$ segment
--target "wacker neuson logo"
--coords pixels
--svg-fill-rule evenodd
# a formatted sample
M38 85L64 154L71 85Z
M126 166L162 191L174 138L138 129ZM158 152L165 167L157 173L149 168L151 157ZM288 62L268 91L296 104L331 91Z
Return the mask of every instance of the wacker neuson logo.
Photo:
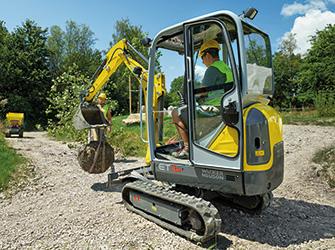
M217 179L224 180L226 179L224 173L220 171L215 170L203 169L202 168L201 175L204 177L213 179Z

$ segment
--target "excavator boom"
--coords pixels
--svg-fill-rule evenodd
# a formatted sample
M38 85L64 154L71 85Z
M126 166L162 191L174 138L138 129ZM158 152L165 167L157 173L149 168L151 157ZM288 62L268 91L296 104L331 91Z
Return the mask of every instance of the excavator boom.
M101 115L99 110L96 106L92 104L93 100L108 82L110 78L117 70L123 64L132 72L140 83L143 92L143 96L146 96L148 77L148 73L144 66L137 60L137 56L147 63L147 59L130 44L125 39L118 41L106 54L106 57L94 74L91 81L91 86L83 92L82 100L76 113L73 119L74 128L78 129L90 128L106 124L106 122ZM163 96L166 91L165 86L165 76L161 73L156 73L154 83L155 94L153 98L153 108L156 109L158 105L158 101L159 97Z

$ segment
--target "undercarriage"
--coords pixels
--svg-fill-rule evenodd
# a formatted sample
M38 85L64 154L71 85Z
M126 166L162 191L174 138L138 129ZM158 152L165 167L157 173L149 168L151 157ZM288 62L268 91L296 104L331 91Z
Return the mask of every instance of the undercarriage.
M270 192L263 195L253 196L244 196L228 194L186 186L166 183L155 180L149 169L150 168L140 168L116 172L109 174L108 184L113 186L113 180L123 177L121 180L126 183L122 190L122 198L125 205L129 210L136 213L173 232L193 241L202 243L212 239L221 231L221 219L217 208L212 204L218 204L233 207L249 213L259 213L267 207L268 207L272 198L272 193Z

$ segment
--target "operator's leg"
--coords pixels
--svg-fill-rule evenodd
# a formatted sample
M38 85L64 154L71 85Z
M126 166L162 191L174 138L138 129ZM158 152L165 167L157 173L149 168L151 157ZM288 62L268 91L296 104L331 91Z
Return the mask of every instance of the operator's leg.
M187 152L189 149L189 140L187 130L187 128L185 124L181 119L178 113L178 110L176 109L175 108L172 112L172 118L173 122L176 126L178 133L182 139L184 143L184 148Z

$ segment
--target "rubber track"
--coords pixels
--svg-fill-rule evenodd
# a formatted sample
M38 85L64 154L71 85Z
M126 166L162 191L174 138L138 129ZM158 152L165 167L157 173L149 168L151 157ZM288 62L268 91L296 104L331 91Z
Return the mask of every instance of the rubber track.
M151 181L137 181L126 184L123 188L122 193L123 201L127 209L128 209L148 219L165 228L183 236L193 241L200 242L204 242L216 236L217 233L220 232L221 226L221 219L218 210L209 202L201 198L199 198L173 190L168 187L165 187L158 185ZM202 218L204 222L205 230L204 235L199 235L192 231L188 231L160 219L159 218L146 213L140 209L136 208L129 203L130 198L129 193L130 190L138 191L154 197L174 203L182 205L186 207L194 209Z

